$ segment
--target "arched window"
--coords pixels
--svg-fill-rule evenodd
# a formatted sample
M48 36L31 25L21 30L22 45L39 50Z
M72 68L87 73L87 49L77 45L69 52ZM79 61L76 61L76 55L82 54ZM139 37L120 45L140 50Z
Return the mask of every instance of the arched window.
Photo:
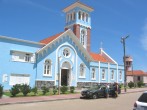
M96 75L95 68L92 68L92 79L96 79Z
M72 21L72 12L70 15L70 21Z
M106 72L105 74L105 69L103 69L102 72L102 80L105 80L106 78L106 74L105 76Z
M66 15L66 24L68 21L68 15Z
M81 11L79 11L78 16L79 20L81 20Z
M86 16L86 22L88 22L89 15L87 13Z
M87 37L86 32L87 31L83 30L81 32L81 37L80 41L81 43L84 47L85 49L86 47L86 39Z
M112 70L111 73L111 80L114 80L114 70Z
M84 64L80 64L80 77L85 77L85 68Z
M69 57L70 55L70 49L69 48L65 48L63 51L64 58L65 57Z
M73 16L73 20L77 19L76 18L76 13L74 11Z
M68 20L66 21L70 22L70 14L68 14Z
M120 71L119 74L119 79L122 80L122 71Z
M44 75L47 76L51 76L51 61L49 60L45 60L44 67Z
M85 13L83 11L82 15L82 19L84 22L85 17Z

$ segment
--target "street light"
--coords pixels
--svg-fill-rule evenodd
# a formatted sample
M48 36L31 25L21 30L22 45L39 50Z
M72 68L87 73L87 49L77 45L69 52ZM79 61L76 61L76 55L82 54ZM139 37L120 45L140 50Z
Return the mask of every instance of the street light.
M59 56L58 59L58 95L60 95L60 60L61 56Z
M124 67L124 91L126 92L127 91L126 87L127 85L126 72L126 60L125 55L126 57L125 52L125 41L129 36L129 35L125 37L121 37L121 43L123 43L124 57L123 55Z

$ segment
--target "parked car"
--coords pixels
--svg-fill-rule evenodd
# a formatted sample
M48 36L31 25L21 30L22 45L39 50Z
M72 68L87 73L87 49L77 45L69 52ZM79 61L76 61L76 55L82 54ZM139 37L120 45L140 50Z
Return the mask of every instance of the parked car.
M147 110L147 91L145 91L134 104L134 106L133 110Z
M86 98L90 98L97 99L99 97L106 97L106 93L105 92L106 86L102 85L101 86L97 86L89 89L87 90L82 91L81 93L82 97ZM114 94L114 90L113 89L109 89L109 95L113 95Z

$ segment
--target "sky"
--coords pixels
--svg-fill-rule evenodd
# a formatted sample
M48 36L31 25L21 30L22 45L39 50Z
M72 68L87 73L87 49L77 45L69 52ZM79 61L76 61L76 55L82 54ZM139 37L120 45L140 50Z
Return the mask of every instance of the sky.
M91 14L91 51L94 52L99 53L99 48L103 48L105 52L111 56L114 60L118 62L118 64L123 65L123 46L121 42L121 37L125 37L129 34L129 38L126 39L126 55L132 56L133 60L133 70L142 70L147 72L147 0L79 0L83 3L95 9ZM56 34L64 31L65 21L65 15L62 10L76 1L77 0L0 0L0 35L5 36L17 38L27 40L38 42L43 39Z

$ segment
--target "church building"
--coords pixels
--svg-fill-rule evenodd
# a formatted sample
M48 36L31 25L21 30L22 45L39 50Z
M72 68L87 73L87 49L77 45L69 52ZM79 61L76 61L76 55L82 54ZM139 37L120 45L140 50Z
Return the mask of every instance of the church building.
M78 1L72 4L64 9L63 10L66 16L64 31L53 36L45 38L38 42L31 41L20 39L4 36L0 36L0 82L4 87L5 90L10 89L13 85L18 84L28 84L32 87L36 86L40 88L44 85L52 87L53 86L59 86L57 85L64 86L62 85L69 86L73 86L78 87L89 86L102 83L112 83L116 82L120 83L124 83L124 66L120 65L101 48L99 53L95 53L90 51L91 45L91 13L94 9Z

